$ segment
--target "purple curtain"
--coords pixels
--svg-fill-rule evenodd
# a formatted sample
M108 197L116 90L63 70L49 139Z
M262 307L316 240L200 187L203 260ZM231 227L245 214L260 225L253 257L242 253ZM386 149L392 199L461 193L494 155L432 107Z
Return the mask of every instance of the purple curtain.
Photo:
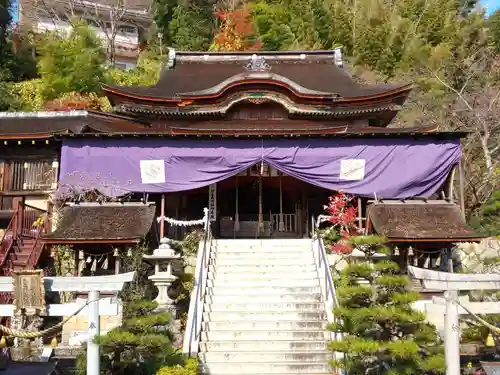
M189 190L209 185L228 178L262 161L289 175L306 182L330 190L342 190L347 193L369 197L374 196L397 199L430 196L442 186L451 170L458 163L460 156L460 139L449 140L398 138L377 139L373 138L325 138L317 139L240 140L236 139L208 140L186 139L71 139L63 141L60 178L62 189L97 189L106 195L117 196L129 192L144 192L157 193ZM141 175L141 166L144 161L160 162L165 181L151 183ZM364 168L361 178L352 179L341 173L341 164L351 160L363 160Z

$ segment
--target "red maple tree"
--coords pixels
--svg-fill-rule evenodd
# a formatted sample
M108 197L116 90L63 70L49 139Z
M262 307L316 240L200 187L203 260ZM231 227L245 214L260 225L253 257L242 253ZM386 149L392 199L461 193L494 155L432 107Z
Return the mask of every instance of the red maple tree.
M341 191L335 195L329 197L329 202L326 208L328 215L328 220L340 234L341 238L331 245L331 249L332 253L341 254L349 254L353 251L353 247L349 243L350 236L357 233L357 228L355 224L356 218L356 209L350 204L353 198Z
M247 6L231 11L217 11L215 14L221 23L220 27L214 38L212 49L218 51L256 51L261 49L261 42L256 38L256 34L251 17L251 9Z

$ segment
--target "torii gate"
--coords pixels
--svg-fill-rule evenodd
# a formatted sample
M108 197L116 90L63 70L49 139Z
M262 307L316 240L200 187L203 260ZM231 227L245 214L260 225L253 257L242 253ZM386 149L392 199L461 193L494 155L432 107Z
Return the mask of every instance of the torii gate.
M26 304L32 309L45 310L47 316L70 316L78 310L78 304L74 303L58 304L50 304L45 307L45 296L43 291L88 293L88 305L79 314L88 313L87 350L87 375L100 375L100 359L99 346L93 342L94 338L100 334L100 315L104 315L118 313L118 307L116 302L99 298L101 292L117 292L122 290L124 284L133 280L136 272L105 276L75 277L43 277L43 284L40 279L43 274L42 270L37 271L20 271L21 279L16 282L22 284L25 291L16 292L14 288L13 277L0 277L0 292L11 292L15 294L14 299L21 299L26 298L26 301L20 301L20 304ZM0 316L12 316L17 307L10 305L0 305ZM26 296L21 295L26 291L31 293ZM40 275L37 280L36 272Z
M444 319L445 333L445 348L446 370L446 375L460 375L460 336L459 313L463 312L459 311L458 298L458 291L465 290L491 290L500 289L500 274L459 274L442 272L419 268L412 266L408 266L408 272L415 278L421 280L425 288L437 290L444 290L444 296L446 307L446 311ZM476 307L470 310L475 313L498 313L500 311L496 309L488 309L481 311L477 311L477 307L471 303L471 307ZM434 302L440 302L436 298Z

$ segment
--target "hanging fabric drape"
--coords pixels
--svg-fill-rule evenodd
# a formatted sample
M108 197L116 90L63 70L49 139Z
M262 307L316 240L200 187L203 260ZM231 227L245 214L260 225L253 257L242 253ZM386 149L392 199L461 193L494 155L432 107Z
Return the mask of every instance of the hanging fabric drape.
M281 232L285 231L284 221L283 214L283 204L282 185L282 174L281 172L279 177L280 197L280 213L279 220L278 231Z
M319 139L273 139L259 140L230 139L220 140L180 139L171 140L163 139L65 139L61 150L60 193L64 193L65 189L98 190L107 196L117 196L133 192L164 193L196 189L225 180L259 163L262 171L264 162L287 175L325 189L366 197L378 196L387 199L399 199L413 197L429 197L440 189L454 166L459 162L461 153L459 139L413 138L393 138L389 139L361 137L354 139L323 138Z
M234 230L236 232L240 231L239 211L239 179L237 175L236 178L236 189L235 195L236 193L235 211Z

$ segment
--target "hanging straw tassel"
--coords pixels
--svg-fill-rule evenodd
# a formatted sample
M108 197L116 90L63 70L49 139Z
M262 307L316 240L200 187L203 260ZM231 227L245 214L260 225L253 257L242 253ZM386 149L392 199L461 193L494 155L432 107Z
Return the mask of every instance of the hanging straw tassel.
M78 258L79 260L83 260L84 258L84 253L81 249L78 254Z
M487 337L486 342L486 346L490 347L494 347L495 345L494 339L492 334L490 333L492 332L490 332Z
M414 256L414 253L413 248L411 245L408 250L408 256Z
M282 186L282 174L280 174L280 180L279 178L280 188L280 213L278 229L279 232L283 232L285 231L285 227L283 217L283 205Z
M399 256L400 255L399 248L396 246L394 249L393 255L395 256Z
M239 211L239 180L237 175L236 178L236 204L235 214L234 231L236 232L240 231Z
M430 257L428 256L427 255L423 268L429 268L430 262Z
M113 255L114 257L118 257L119 256L119 252L118 248L115 248L114 251Z
M441 252L436 260L435 265L436 267L440 267L441 263Z
M91 256L88 256L86 260L86 263L91 263L92 261L92 260Z

